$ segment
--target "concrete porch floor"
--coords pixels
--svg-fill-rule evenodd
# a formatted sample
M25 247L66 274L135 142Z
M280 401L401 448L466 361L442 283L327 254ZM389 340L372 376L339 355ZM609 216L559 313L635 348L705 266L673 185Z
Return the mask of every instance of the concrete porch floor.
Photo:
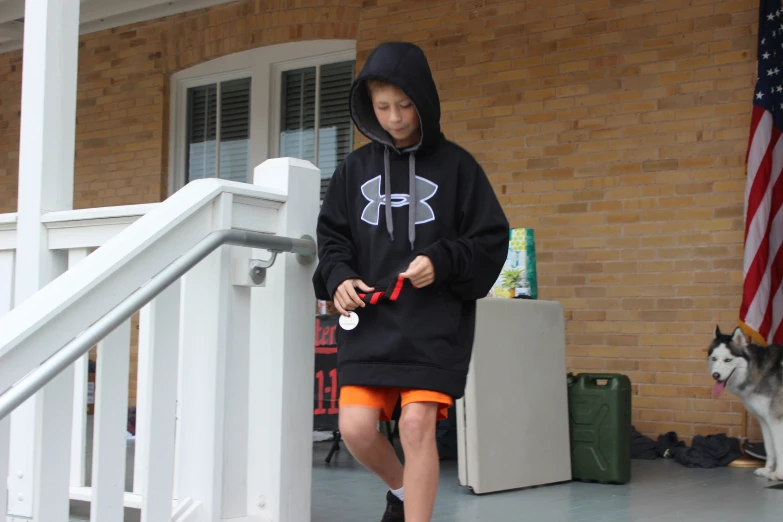
M479 496L458 485L456 461L442 462L440 489L432 522L569 522L573 520L611 522L662 521L715 522L731 521L750 522L778 522L783 519L783 489L768 489L772 483L754 476L752 470L729 468L705 469L689 469L673 461L635 461L633 465L632 483L623 486L571 483ZM351 457L344 448L335 455L330 465L323 463L331 442L314 443L312 507L312 522L376 522L380 520L385 504L385 487ZM72 521L89 521L89 505L74 503ZM139 520L138 513L127 510L127 522ZM129 442L128 462L132 465L134 443ZM128 473L128 487L132 482L132 473Z
M439 493L432 522L512 522L523 521L546 522L594 521L609 522L660 521L717 522L737 520L759 522L783 521L783 489L767 489L772 483L754 476L752 470L729 468L701 470L687 468L670 460L643 461L633 460L632 483L623 486L571 483L478 496L459 485L455 460L442 463ZM380 520L384 507L385 486L353 460L345 449L337 453L329 466L323 462L330 443L317 443L315 447L312 522L376 522Z

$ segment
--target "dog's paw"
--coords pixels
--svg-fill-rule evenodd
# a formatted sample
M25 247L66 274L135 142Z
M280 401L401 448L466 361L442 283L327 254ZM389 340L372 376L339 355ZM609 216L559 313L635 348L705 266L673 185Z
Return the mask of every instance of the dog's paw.
M783 481L783 471L774 471L776 472L772 472L767 475L767 479L771 481Z
M755 469L754 474L759 477L767 477L773 472L771 468L764 467L764 468Z

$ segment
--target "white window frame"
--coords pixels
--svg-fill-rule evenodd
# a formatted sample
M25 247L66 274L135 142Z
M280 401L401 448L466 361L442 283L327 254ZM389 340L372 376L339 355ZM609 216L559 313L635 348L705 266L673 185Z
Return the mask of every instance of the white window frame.
M168 196L184 186L186 177L185 167L187 163L187 93L189 88L243 78L251 78L249 154L249 165L248 180L252 180L252 170L267 159L279 155L281 75L283 71L345 61L356 60L356 40L316 40L268 46L232 54L197 65L172 75L170 86L169 163L168 186Z

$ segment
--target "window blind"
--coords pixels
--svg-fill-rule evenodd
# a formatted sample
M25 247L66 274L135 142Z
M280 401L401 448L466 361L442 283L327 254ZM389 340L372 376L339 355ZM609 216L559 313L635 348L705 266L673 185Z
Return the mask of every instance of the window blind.
M187 141L186 182L209 177L247 182L249 173L250 99L251 78L245 78L208 85L188 89L187 112ZM219 153L217 146L218 140L220 144Z
M321 197L323 198L328 183L338 165L353 150L353 127L349 109L349 96L354 74L354 62L345 62L321 66L321 76L320 74L319 136L318 165L322 172L322 182Z
M320 168L322 173L321 198L325 195L326 189L335 169L353 148L353 128L348 105L350 89L354 77L355 61L319 65L320 71L315 67L311 67L283 72L281 80L281 114L280 157L294 157L310 161ZM319 128L316 141L315 128Z
M315 163L314 155L315 145L314 133L316 109L316 68L309 68L290 71L284 71L282 80L280 157L294 157Z

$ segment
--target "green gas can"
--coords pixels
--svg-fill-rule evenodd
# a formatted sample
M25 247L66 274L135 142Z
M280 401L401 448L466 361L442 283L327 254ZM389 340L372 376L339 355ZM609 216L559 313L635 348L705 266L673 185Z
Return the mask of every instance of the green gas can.
M630 481L631 469L631 382L627 376L619 374L582 373L577 375L568 374L568 393L572 475L574 480L607 483L624 484Z

